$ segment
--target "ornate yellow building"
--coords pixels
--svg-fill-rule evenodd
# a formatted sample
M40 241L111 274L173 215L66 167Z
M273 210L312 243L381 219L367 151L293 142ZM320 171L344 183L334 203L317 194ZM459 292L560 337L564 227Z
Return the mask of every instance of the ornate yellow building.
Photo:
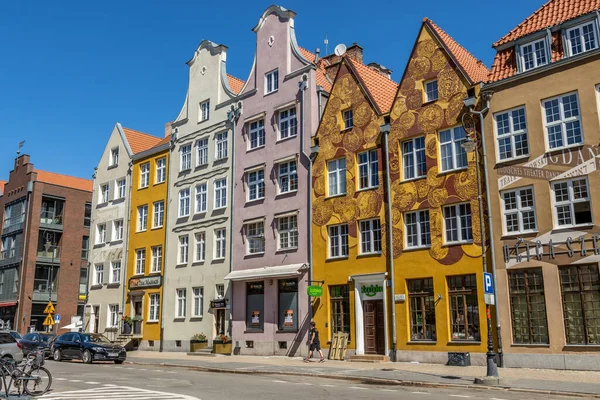
M140 348L158 349L161 337L162 293L165 250L166 216L168 193L168 170L171 139L170 134L152 148L137 154L133 157L129 230L126 278L126 303L124 315L132 319L132 337L138 341Z

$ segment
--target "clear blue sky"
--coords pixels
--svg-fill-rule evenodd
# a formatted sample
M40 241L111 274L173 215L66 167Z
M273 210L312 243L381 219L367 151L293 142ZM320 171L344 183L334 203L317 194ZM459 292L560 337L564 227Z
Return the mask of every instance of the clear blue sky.
M253 58L255 37L251 30L266 7L273 3L260 0L200 1L105 0L97 2L67 1L2 1L0 5L0 139L0 179L6 179L12 167L18 142L26 139L24 152L30 154L36 168L90 178L116 121L124 126L156 135L163 135L164 124L177 116L185 96L188 68L185 64L203 38L229 46L227 72L244 79L248 76ZM324 55L323 40L328 33L330 52L337 43L358 43L364 47L365 62L376 61L392 69L395 81L400 79L423 17L429 17L490 67L494 54L490 45L536 10L546 0L503 0L501 7L498 1L433 0L427 1L341 1L289 0L279 4L297 12L296 31L299 44L312 50L318 46Z

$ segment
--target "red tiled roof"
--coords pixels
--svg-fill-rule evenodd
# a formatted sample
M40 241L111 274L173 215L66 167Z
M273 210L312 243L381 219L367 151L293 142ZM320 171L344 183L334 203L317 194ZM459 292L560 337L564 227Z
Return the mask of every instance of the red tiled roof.
M471 81L471 83L486 82L490 71L481 60L479 60L470 53L430 19L424 18L423 22L430 27L439 40L459 66Z
M171 133L170 135L169 135L165 137L159 142L158 142L156 146L153 147L158 147L166 143L170 142L172 135Z
M0 194L1 196L4 192L4 190L5 184L8 182L1 180L0 181Z
M332 82L329 81L326 75L325 64L322 58L316 64L317 69L316 70L316 81L317 85L322 86L326 92L330 92L332 88ZM311 63L315 64L316 55L308 50L304 48L299 46L299 48L304 58L308 59Z
M388 113L390 110L397 92L398 84L380 73L348 57L343 58L348 61L357 73L382 114Z
M85 191L92 192L93 188L93 182L92 180L75 177L51 172L39 170L34 170L35 173L37 173L37 177L36 181L50 184L58 186L67 187L71 188Z
M542 6L511 31L499 40L493 44L493 48L510 42L525 36L553 26L558 25L564 22L592 12L596 10L600 9L600 0L550 0Z
M153 147L159 143L162 139L162 138L154 136L141 132L127 128L123 127L123 130L129 145L134 155L135 154L147 150Z
M227 76L228 84L230 88L235 94L239 94L241 91L245 83L244 81L240 79L229 74L227 74Z

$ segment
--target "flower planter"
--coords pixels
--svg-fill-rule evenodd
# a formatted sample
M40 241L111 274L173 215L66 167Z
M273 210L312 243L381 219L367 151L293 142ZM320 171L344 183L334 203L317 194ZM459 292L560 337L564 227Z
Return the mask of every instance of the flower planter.
M208 341L206 340L190 340L190 352L195 352L197 351L208 347Z
M224 342L215 340L214 342L213 340L213 353L218 354L220 354L231 355L232 349L232 342L230 341Z

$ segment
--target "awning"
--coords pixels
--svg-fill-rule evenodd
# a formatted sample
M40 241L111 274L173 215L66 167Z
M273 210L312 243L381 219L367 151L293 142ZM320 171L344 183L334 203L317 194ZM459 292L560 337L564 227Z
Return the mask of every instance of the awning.
M300 275L304 271L308 269L308 264L304 263L300 264L295 264L279 266L265 267L230 272L225 278L227 280L236 281L240 281L258 278L268 278L284 276Z
M17 305L17 301L7 301L5 302L0 302L0 307L6 307L15 306Z

